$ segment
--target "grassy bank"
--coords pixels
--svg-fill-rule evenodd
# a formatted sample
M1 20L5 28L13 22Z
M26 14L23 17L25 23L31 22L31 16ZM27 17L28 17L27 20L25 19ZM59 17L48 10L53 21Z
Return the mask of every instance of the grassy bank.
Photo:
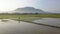
M0 14L0 19L11 19L16 18L18 20L23 20L30 21L43 18L60 18L60 14Z

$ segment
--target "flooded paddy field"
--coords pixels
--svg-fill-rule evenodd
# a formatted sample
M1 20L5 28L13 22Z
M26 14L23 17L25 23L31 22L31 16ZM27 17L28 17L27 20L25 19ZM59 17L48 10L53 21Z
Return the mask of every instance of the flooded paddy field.
M0 34L60 34L60 28L57 28L46 26L35 24L26 22L13 20L9 19L0 19ZM46 24L57 26L60 26L59 23L60 25L60 20L59 22L60 19L55 19L57 18L53 19L55 18L44 18L40 20L34 20L33 22Z

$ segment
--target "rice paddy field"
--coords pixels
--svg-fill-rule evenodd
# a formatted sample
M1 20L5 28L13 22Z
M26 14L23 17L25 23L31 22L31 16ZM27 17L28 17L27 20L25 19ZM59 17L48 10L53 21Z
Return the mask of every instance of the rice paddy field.
M31 21L43 18L60 18L60 14L0 14L0 19L14 19L27 21Z
M4 27L7 27L8 26L9 29L9 27L13 29L12 31L13 31L13 34L15 32L16 29L15 30L12 28L12 25L15 28L16 26L18 33L20 33L22 31L22 32L25 32L25 33L31 33L34 32L34 34L37 33L37 34L40 34L42 32L45 34L45 33L49 33L50 32L52 33L53 32L53 33L60 33L60 14L0 14L0 19L3 24L2 26L4 25ZM2 29L4 33L5 30ZM26 28L28 29L26 32ZM34 29L34 28L37 28L37 29ZM8 30L10 32L10 29ZM5 26L6 24L7 26ZM21 31L20 29L22 29ZM5 25L4 25L5 22ZM34 26L32 27L32 26ZM27 27L25 28L25 27ZM54 29L52 30L52 29ZM8 31L6 30L6 31ZM40 30L38 31L38 30ZM41 30L43 30L41 31ZM33 31L31 32L31 31ZM56 18L56 19L55 19ZM5 19L5 20L4 19ZM12 20L11 19L12 19ZM9 23L9 24L8 24ZM18 23L18 24L17 24ZM17 27L18 26L18 27ZM21 27L20 27L21 26ZM19 27L20 27L20 28ZM43 28L42 27L43 27ZM24 28L24 29L23 28ZM52 32L51 31L52 31Z

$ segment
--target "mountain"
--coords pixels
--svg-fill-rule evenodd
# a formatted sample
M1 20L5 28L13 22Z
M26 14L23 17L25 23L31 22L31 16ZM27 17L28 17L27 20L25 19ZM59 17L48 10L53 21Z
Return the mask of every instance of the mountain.
M15 10L14 9L15 13L48 13L46 12L45 12L42 10L31 7L25 7L23 8L19 8Z

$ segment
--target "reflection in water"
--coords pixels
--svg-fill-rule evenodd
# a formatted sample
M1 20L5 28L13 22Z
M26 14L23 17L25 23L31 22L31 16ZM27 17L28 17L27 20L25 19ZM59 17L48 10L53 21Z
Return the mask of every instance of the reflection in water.
M57 26L60 26L60 18L44 18L40 20L36 20L32 22L35 22L45 24Z
M16 20L8 19L0 19L1 24L2 22L7 23L11 23L9 22L13 23L11 22L16 22ZM20 23L20 21L17 22Z
M0 29L0 34L60 34L60 29L56 28L54 28L46 26L38 25L30 23L20 21L20 25L18 22L19 21L10 20L9 19L6 23L1 21L0 23ZM3 24L1 24L1 23L5 23Z
M10 20L11 19L1 19L2 22L6 22Z

